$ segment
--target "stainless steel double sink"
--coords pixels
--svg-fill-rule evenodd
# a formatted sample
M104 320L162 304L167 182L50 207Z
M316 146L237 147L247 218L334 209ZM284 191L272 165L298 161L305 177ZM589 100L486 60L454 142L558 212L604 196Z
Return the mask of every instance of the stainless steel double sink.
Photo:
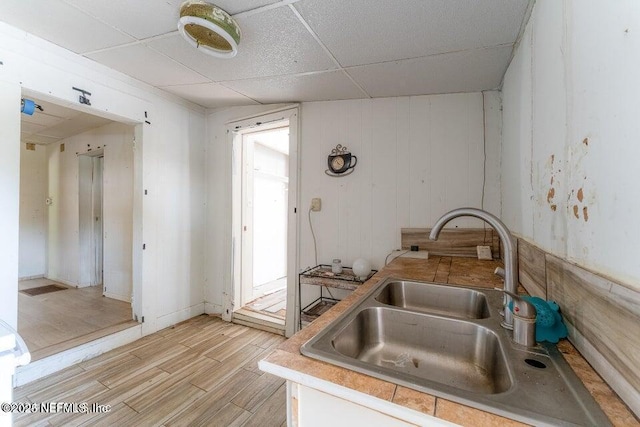
M410 281L388 278L375 287L357 303L301 348L304 355L438 396L534 425L555 425L604 426L611 425L605 415L554 345L550 344L528 349L513 342L508 331L501 327L499 311L502 305L502 294L498 291Z

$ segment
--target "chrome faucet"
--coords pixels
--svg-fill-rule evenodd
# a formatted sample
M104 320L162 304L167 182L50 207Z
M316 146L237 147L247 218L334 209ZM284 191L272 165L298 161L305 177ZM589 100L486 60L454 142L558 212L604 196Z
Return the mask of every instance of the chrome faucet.
M510 232L504 223L495 216L483 210L472 208L459 208L446 213L436 222L431 231L429 238L435 241L438 239L439 234L446 223L455 218L463 216L469 216L478 218L483 220L493 227L499 236L504 248L504 262L505 266L504 281L504 290L513 294L517 294L518 278L518 266L516 245ZM505 293L504 308L504 319L501 325L507 329L513 329L513 313L507 308L512 298L508 293Z

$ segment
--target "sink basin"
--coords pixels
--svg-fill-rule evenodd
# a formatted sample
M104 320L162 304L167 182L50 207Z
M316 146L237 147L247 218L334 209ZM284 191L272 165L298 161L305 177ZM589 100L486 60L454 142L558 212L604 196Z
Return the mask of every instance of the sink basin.
M512 386L511 376L497 335L492 331L482 326L457 320L437 317L426 317L409 312L379 307L362 309L333 339L333 346L338 353L351 358L386 369L433 381L472 392L493 394L504 392Z
M387 283L380 291L375 298L380 303L414 311L436 314L441 314L472 319L484 319L490 316L487 300L484 293L472 289L442 285L395 280Z
M536 426L611 426L609 420L553 344L539 344L531 349L512 342L511 332L500 327L503 295L497 290L456 287L388 278L373 288L345 312L300 348L302 353L307 356L417 390Z

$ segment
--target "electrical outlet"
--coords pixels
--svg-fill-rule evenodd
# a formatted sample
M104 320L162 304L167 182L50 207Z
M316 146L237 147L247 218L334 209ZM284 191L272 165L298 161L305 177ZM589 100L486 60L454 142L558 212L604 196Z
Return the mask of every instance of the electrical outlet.
M479 260L492 260L492 254L490 246L483 246L479 245L478 247L477 245L477 255Z
M321 211L321 199L319 198L313 198L311 202L311 210L315 212Z

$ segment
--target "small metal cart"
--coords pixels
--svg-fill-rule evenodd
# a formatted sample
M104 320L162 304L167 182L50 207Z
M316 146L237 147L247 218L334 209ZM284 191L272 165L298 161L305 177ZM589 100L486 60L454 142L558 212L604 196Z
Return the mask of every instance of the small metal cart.
M336 274L332 272L331 265L321 264L314 267L309 268L299 274L298 288L299 304L300 309L299 318L299 329L302 329L303 322L311 322L328 310L340 300L324 295L324 288L333 288L351 291L355 290L363 283L375 274L378 270L372 270L370 274L363 280L355 276L351 268L347 267L343 267L342 273ZM302 307L301 289L302 285L311 285L320 286L320 296L305 307Z

